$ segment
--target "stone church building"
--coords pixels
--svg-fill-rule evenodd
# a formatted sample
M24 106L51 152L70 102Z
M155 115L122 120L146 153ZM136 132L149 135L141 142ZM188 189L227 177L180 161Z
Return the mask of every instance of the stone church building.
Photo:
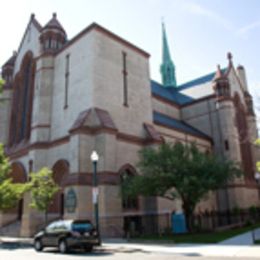
M136 224L142 222L142 216L167 214L180 209L181 202L174 203L160 198L140 198L130 201L121 201L120 188L125 175L137 174L138 151L147 146L155 146L163 142L180 142L188 144L194 141L203 152L213 152L219 155L239 162L245 173L243 177L228 185L227 189L212 194L198 205L197 211L231 209L235 207L246 208L252 205L259 205L258 188L254 179L256 154L253 142L257 136L256 120L253 108L252 98L248 90L245 70L243 66L234 67L232 55L228 54L228 65L224 68L217 67L213 73L203 76L181 85L176 83L175 66L171 58L164 26L163 27L163 56L161 68L162 84L151 80L149 69L149 54L133 44L95 23L91 24L73 38L69 40L64 29L54 13L52 19L43 27L32 14L18 49L2 67L2 76L6 81L0 102L0 140L4 145L12 166L11 176L15 182L27 182L29 172L35 172L46 165L54 171L54 178L61 188L49 210L49 218L84 218L93 219L92 188L93 168L90 156L94 149L99 155L98 167L99 209L102 236L123 236L126 221L132 221ZM43 221L43 215L29 207L31 196L27 193L15 209L0 215L0 227L14 222L18 227L19 234L26 236L34 234Z

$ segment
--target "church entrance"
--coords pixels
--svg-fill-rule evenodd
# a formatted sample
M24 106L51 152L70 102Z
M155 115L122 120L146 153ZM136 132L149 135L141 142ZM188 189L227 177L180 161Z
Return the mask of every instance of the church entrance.
M49 208L49 213L54 216L51 217L55 218L63 218L64 212L64 192L63 194L64 184L63 185L64 179L65 179L69 172L69 163L65 160L58 160L54 165L52 169L53 171L53 176L55 183L59 185L60 189L54 196L52 203Z
M20 163L16 162L11 165L11 169L10 176L12 179L13 183L24 183L27 181L26 172L24 166ZM12 210L10 211L14 214L10 214L13 215L9 221L21 221L22 219L24 203L23 204L24 200L22 198L18 203L16 207Z
M124 237L128 238L131 237L135 237L141 234L142 232L142 221L140 216L126 216L125 218L124 216L124 221L123 225L124 229Z

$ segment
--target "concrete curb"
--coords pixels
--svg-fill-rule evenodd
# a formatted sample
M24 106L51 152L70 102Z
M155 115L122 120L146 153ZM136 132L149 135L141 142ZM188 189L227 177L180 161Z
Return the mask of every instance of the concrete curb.
M0 237L0 248L21 248L32 247L33 245L33 239L31 238L23 238L5 237Z

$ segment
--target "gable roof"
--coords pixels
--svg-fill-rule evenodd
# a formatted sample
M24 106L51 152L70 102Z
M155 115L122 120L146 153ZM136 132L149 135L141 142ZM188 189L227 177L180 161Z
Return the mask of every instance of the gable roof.
M97 31L110 38L135 51L147 58L151 57L150 56L150 54L133 44L105 28L94 22L88 26L71 39L56 53L58 54L65 50L68 47L85 35L93 30Z
M177 89L178 91L193 87L199 85L204 84L208 82L210 82L214 79L216 72L217 71L215 71L211 73L200 77L191 81L185 83L178 86ZM225 73L226 69L227 68L224 68L220 70L222 71L220 72Z
M178 105L182 105L190 102L193 101L193 98L179 92L177 88L166 88L164 87L160 84L159 83L152 80L151 81L151 91L153 95L158 96L162 98L172 102Z
M72 132L84 127L91 128L101 127L103 128L116 130L116 127L108 111L93 107L95 108L90 108L85 110L80 113L79 114L77 118L73 124L70 130L70 132ZM91 116L91 115L95 117L94 118L98 120L96 123L96 121L92 121Z
M153 111L153 122L161 125L172 128L178 131L184 132L188 134L194 135L204 139L208 139L208 140L212 141L211 137L210 137L199 130L186 123L183 121L175 119L166 115L160 113L156 111Z
M40 34L41 29L42 31L42 26L40 24L36 19L34 14L31 14L31 16L26 28L21 41L19 45L17 53L19 53L20 50L22 46L27 33L31 23L32 24L33 24Z

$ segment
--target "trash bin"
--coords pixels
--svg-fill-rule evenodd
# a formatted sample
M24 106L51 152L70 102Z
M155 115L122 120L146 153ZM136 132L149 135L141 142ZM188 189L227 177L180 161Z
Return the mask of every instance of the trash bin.
M186 233L187 231L185 215L182 213L175 213L173 214L172 215L172 229L173 233L178 234Z

